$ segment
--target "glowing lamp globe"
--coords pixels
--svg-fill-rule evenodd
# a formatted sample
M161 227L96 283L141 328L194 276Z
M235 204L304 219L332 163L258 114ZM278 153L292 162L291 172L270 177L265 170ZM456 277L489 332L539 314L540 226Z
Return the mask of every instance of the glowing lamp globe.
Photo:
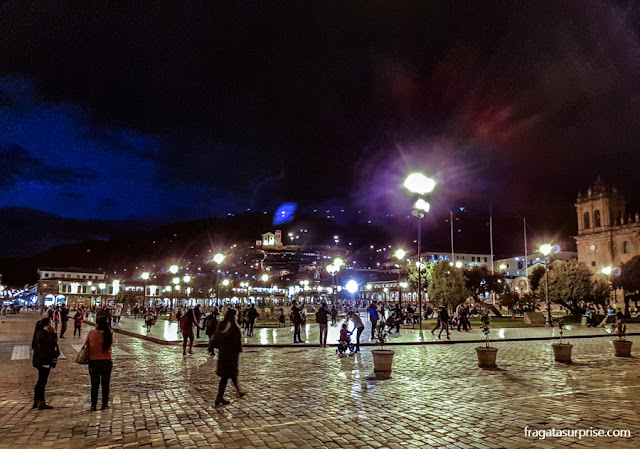
M225 259L226 257L225 255L221 253L218 253L214 255L213 260L216 264L220 265Z
M540 246L539 250L544 256L548 256L553 250L553 245L549 244L544 244Z
M421 172L413 172L408 175L405 180L403 185L408 191L419 195L423 195L429 193L433 191L436 185L435 180L427 176Z
M403 260L407 253L404 249L397 249L394 255L398 260Z
M352 294L358 291L358 287L359 287L357 282L353 280L349 280L345 286L345 287L348 292Z
M430 209L430 205L427 201L423 200L425 199L419 198L414 205L414 209L418 211L427 213Z

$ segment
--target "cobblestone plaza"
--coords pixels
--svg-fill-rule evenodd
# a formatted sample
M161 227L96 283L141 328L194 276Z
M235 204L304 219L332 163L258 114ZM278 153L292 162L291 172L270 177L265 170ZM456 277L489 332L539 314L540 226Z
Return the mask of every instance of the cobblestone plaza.
M392 378L384 381L366 380L374 368L369 346L355 356L338 358L332 348L307 347L289 348L246 348L240 359L240 382L248 394L240 399L230 390L231 405L213 407L219 377L215 376L215 361L201 347L185 358L180 347L163 345L115 333L111 409L90 413L88 368L72 362L83 341L69 336L59 343L64 357L52 371L47 388L47 400L54 410L31 410L36 376L28 351L34 323L40 314L24 313L9 317L0 326L0 448L31 447L81 448L92 447L336 448L408 448L441 447L457 448L578 447L637 447L640 430L640 377L638 358L614 358L610 338L573 339L573 365L554 363L550 341L498 341L498 370L479 370L474 349L477 343L441 345L393 346L396 351ZM631 437L572 437L539 439L524 430L575 429L629 430ZM637 346L640 338L630 337Z

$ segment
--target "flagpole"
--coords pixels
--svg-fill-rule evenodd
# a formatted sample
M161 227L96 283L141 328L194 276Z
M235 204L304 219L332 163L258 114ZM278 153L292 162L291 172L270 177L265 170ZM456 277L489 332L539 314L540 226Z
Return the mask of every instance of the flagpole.
M451 209L450 212L450 225L451 231L450 229L451 239L451 262L454 262L454 234L453 217L453 213Z

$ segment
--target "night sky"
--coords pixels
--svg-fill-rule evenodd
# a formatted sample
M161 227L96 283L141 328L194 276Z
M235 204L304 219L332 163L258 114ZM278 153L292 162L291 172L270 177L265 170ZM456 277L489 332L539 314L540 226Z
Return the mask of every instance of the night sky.
M640 128L640 5L636 2L560 1L318 2L77 2L0 0L0 207L20 206L74 218L126 219L192 219L247 210L273 210L283 202L297 203L299 208L358 209L370 216L389 214L405 215L410 201L400 184L410 169L423 169L440 181L431 201L435 213L463 206L488 210L490 200L498 213L524 216L574 213L572 202L599 175L618 186L633 203L640 195L638 183Z

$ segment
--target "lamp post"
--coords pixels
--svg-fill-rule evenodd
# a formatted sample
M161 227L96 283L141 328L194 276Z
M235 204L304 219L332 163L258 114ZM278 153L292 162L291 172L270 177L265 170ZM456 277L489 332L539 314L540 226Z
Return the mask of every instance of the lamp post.
M398 301L401 305L402 301L402 288L401 277L402 269L401 265L403 260L406 255L406 251L403 249L397 249L394 254L394 255L398 260L399 264L398 265L399 270L398 277Z
M544 244L540 246L539 250L545 257L545 269L546 287L545 285L546 297L547 313L546 322L546 326L552 326L552 320L550 303L549 292L549 272L548 270L549 256L553 249L553 245L549 244Z
M143 302L146 306L146 297L147 281L148 281L150 277L150 273L148 272L142 272L140 276L144 281L143 301Z
M263 291L263 301L265 296L264 295L266 292L266 284L269 279L269 275L265 273L261 277L261 279L263 283L263 287L265 291L264 293ZM266 300L265 303L266 305Z
M337 303L336 302L336 294L335 281L335 277L338 272L340 268L332 263L326 267L327 272L332 276L332 286L333 300L333 304Z
M617 294L614 288L613 289L613 284L611 279L611 275L613 274L614 269L612 265L610 265L601 268L601 273L605 275L606 276L609 284L610 290L613 291L614 295L614 302L618 303L617 302ZM609 306L611 303L611 295L610 293L609 300Z
M421 262L421 220L430 209L429 203L425 201L423 197L434 190L436 185L436 181L421 172L411 172L405 179L403 185L408 191L418 196L418 198L414 205L412 214L418 218L418 246L417 251L418 283L419 322L419 327L422 331L422 315L421 272L422 263Z
M216 305L219 305L219 274L220 266L225 259L226 257L224 254L220 253L216 253L213 257L213 262L216 263L216 274L215 278L216 288Z

